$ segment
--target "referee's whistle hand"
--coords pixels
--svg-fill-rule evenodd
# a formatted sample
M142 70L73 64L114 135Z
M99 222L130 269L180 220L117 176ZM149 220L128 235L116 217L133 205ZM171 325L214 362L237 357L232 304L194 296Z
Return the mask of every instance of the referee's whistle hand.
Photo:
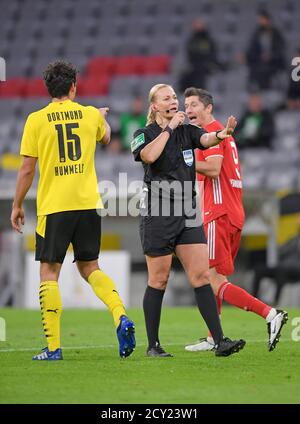
M180 125L182 125L184 121L186 116L185 112L179 111L178 110L169 123L168 125L170 128L174 130L176 128Z
M15 230L20 233L23 233L21 225L24 225L25 221L24 216L24 212L23 208L13 208L11 215L11 224L14 230Z

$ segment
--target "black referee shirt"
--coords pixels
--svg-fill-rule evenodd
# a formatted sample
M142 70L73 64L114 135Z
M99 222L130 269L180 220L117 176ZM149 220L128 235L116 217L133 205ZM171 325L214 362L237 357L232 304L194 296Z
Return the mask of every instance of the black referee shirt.
M179 181L184 188L184 182L192 182L193 189L191 194L195 197L195 160L194 149L198 148L202 150L206 149L200 142L200 137L207 132L195 125L185 124L176 128L168 140L166 145L159 158L153 164L147 164L143 162L144 172L144 181L150 190L152 181L162 182L160 181ZM137 130L134 134L134 139L131 144L131 148L135 161L142 161L140 153L143 148L157 137L162 132L162 128L155 122L143 128ZM191 197L186 192L187 197Z

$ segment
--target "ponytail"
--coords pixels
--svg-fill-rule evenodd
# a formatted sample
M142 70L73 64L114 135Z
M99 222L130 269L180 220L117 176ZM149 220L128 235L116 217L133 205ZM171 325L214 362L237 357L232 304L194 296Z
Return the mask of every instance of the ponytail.
M156 113L151 107L151 105L148 110L147 119L146 125L148 125L154 123L156 118Z

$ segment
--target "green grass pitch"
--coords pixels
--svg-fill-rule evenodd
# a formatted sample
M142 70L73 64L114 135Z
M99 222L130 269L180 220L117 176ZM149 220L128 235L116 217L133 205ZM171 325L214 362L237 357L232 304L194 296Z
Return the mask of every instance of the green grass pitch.
M133 355L124 360L119 358L117 341L111 316L107 311L85 310L64 310L62 317L62 340L64 360L56 362L39 362L31 361L31 357L45 345L41 329L40 312L0 308L0 316L6 320L6 342L0 341L0 403L74 403L119 404L144 403L148 404L181 403L300 403L300 341L292 341L292 319L300 315L300 310L289 310L289 321L284 327L280 341L274 352L268 352L266 346L267 334L265 321L253 314L229 307L223 307L223 326L225 334L232 338L245 338L247 343L243 351L226 358L218 358L211 352L186 352L183 346L206 334L203 322L195 308L164 308L162 314L160 338L164 348L174 354L173 358L149 358L145 356L146 338L142 309L129 309L129 314L136 324L137 347Z

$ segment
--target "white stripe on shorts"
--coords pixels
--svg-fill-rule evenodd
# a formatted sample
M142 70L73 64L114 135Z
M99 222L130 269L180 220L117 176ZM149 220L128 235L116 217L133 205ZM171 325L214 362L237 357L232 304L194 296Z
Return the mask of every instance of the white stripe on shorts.
M211 260L215 259L215 221L211 221L208 225L208 240L209 258Z

